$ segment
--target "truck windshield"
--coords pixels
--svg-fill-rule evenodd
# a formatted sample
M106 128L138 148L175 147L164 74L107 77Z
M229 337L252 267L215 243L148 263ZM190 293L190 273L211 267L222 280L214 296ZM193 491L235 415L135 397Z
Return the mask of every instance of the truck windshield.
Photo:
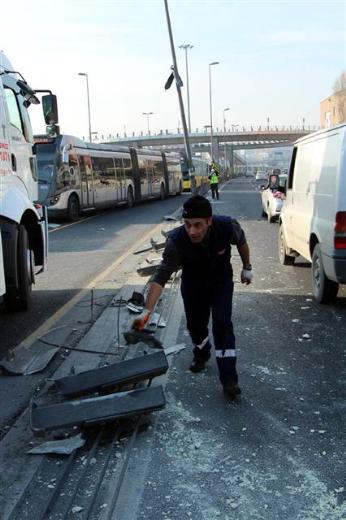
M55 156L56 148L55 144L36 144L36 153L38 169L38 176L39 182L44 183L48 183L52 182L53 175L54 171Z

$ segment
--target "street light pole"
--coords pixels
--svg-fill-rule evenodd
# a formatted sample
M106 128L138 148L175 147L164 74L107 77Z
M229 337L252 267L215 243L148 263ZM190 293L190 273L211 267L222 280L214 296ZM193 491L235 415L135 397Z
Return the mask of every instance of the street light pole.
M185 51L185 55L186 73L187 93L187 98L188 118L188 125L189 133L191 133L191 129L190 108L190 104L189 85L188 64L188 60L187 53L188 49L192 49L194 46L190 44L184 44L179 46L180 49L184 49Z
M226 123L225 112L230 110L230 108L227 108L223 109L223 120L224 128L224 132L226 132Z
M218 65L219 63L220 62L217 61L209 63L209 93L210 113L210 120L211 140L211 161L213 161L213 131L212 112L212 94L211 75L211 66Z
M224 148L224 162L225 172L226 174L227 166L227 144L225 139ZM226 133L226 121L225 112L230 110L229 106L228 108L223 109L223 119L224 129L224 133Z
M88 115L89 133L89 142L93 141L92 140L91 125L90 106L89 87L88 78L88 74L86 73L81 72L77 74L86 78L87 96Z
M170 44L173 63L172 70L176 85L178 97L180 112L184 135L184 139L185 149L189 169L192 195L195 195L197 191L196 188L196 182L194 172L194 167L192 161L192 157L187 126L186 121L184 107L181 91L182 82L179 74L177 64L172 30L169 12L168 4L168 0L164 0L165 9L168 29Z
M147 127L148 135L150 135L149 117L155 113L151 112L143 112L142 115L145 115L147 118Z

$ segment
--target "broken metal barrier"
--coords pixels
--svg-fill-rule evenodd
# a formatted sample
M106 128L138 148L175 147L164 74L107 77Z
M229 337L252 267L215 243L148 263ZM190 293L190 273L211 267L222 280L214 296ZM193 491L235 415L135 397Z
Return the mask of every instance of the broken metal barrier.
M41 432L54 429L75 426L84 426L112 421L129 417L148 413L162 409L166 403L162 386L156 386L143 389L138 389L106 395L68 401L56 404L39 405L33 400L31 401L30 412L30 423L31 429L35 432Z
M166 356L162 350L156 353L130 359L102 367L83 372L75 375L68 376L55 380L55 387L65 396L75 396L85 393L104 392L108 391L117 386L141 381L159 376L167 372L168 368L168 364Z

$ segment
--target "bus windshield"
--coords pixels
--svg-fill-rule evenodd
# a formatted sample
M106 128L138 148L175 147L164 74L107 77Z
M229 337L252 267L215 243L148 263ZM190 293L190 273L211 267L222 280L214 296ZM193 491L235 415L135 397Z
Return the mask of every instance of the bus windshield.
M38 175L39 183L51 183L53 177L55 157L56 149L56 144L36 144L36 152L38 171Z

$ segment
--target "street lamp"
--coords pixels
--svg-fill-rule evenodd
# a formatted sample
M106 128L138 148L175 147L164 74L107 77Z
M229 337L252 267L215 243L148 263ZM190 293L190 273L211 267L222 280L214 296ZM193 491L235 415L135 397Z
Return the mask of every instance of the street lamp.
M147 127L148 135L150 135L149 117L155 113L151 112L143 112L142 115L145 115L147 118Z
M81 72L77 74L86 78L87 96L88 117L89 131L89 141L90 143L92 139L91 130L91 126L90 107L89 86L88 79L88 74L86 73Z
M187 52L188 50L193 48L194 46L190 44L183 44L179 46L180 49L184 49L185 51L186 74L187 92L187 97L188 117L188 123L189 133L191 133L191 129L190 110L190 105L189 86L188 63Z
M226 108L224 109L223 110L223 118L224 132L226 132L226 123L225 112L230 110L230 108Z
M213 132L212 113L212 94L211 75L211 67L219 64L218 60L213 62L209 63L209 91L210 111L210 120L211 140L211 161L213 161Z

